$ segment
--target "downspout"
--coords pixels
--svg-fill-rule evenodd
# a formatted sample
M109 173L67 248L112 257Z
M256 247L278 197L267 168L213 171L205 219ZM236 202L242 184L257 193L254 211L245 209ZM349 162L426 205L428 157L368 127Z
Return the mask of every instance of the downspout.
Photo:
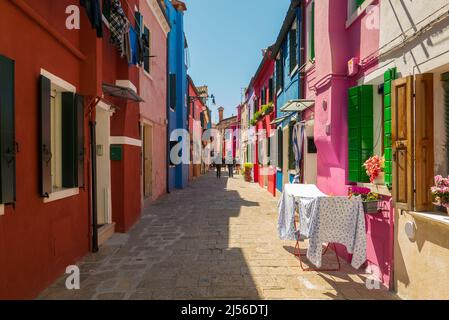
M169 185L170 181L169 172L169 168L170 146L170 140L169 142L170 136L170 120L169 122L170 116L169 93L169 40L169 36L167 33L166 44L166 122L166 157L167 155L166 162L166 193L168 194L170 193L170 189Z
M97 173L96 160L96 122L92 120L92 116L90 114L90 119L89 124L90 128L91 152L91 179L92 201L92 209L91 207L92 213L92 252L98 252L99 248L98 247L98 232L97 209L97 176L96 171Z

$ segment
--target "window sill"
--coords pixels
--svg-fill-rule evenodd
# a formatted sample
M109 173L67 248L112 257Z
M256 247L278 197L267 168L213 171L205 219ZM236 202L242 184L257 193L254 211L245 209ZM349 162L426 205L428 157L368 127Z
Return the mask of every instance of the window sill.
M348 28L356 21L365 13L366 13L366 9L376 0L366 0L357 10L353 12L346 22L346 28Z
M408 212L410 215L417 219L426 221L427 222L435 223L444 227L449 228L449 217L447 214L434 212Z
M48 203L66 198L74 196L79 194L79 188L73 188L69 189L65 189L51 193L48 198L43 198L43 202L46 203Z

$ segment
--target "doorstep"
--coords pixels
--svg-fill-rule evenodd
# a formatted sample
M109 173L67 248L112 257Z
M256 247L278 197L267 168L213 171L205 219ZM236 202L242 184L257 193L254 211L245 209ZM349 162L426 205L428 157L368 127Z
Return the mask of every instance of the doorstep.
M101 245L105 243L115 232L115 222L112 223L103 225L98 230L98 245Z

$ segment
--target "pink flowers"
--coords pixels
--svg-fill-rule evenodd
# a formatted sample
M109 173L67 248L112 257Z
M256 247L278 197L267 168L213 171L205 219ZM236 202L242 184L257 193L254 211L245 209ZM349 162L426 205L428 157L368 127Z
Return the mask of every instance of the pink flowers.
M363 165L363 166L366 170L367 175L370 177L370 182L373 183L374 181L379 175L383 170L385 161L383 157L380 157L376 155L367 160Z
M434 179L435 179L435 186L431 187L432 196L433 196L435 204L440 205L447 207L449 207L449 177L447 178L442 177L441 175L437 175Z

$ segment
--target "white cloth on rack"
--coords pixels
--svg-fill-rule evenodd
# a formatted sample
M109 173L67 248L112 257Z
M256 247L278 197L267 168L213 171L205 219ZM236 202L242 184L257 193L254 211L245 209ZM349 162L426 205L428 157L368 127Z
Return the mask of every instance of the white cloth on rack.
M351 265L357 269L366 261L366 242L365 219L364 215L363 204L360 198L349 199L346 197L330 197L321 192L315 185L286 184L282 195L278 205L279 214L278 221L278 231L280 239L285 240L309 239L309 247L307 251L307 257L316 267L321 267L322 253L322 245L325 243L338 243L346 246L348 253L353 254ZM299 211L299 230L296 230L294 221L295 215L296 202L297 202Z
M316 185L294 184L286 184L283 192L278 204L278 232L280 240L296 240L299 235L295 227L294 221L295 217L296 200L299 198L306 200L307 199L311 200L317 197L326 195L319 190Z
M338 243L344 245L349 253L353 254L351 264L356 269L360 268L366 260L366 239L365 220L362 199L349 199L346 197L319 197L309 202L307 211L300 211L300 218L301 234L308 231L309 247L307 251L307 257L316 267L321 267L322 253L322 245L325 243ZM303 227L306 231L302 231Z

